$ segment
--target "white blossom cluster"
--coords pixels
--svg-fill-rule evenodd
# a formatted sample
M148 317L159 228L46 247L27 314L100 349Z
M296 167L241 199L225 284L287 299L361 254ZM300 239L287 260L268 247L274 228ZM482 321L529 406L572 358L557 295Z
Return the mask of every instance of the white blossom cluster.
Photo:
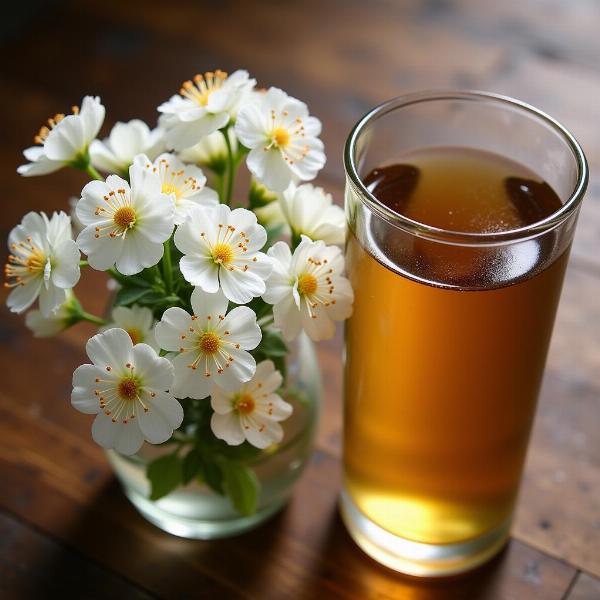
M280 395L283 377L270 359L257 364L251 352L260 345L265 327L279 332L288 341L304 332L315 341L332 337L336 322L350 317L354 293L344 274L344 259L339 246L345 239L345 215L326 192L310 184L325 163L320 121L309 114L307 105L276 88L258 90L248 72L240 70L230 75L218 70L187 80L176 95L157 107L160 115L155 129L137 119L116 123L105 140L97 139L106 112L98 97L86 96L70 116L55 115L35 138L36 145L23 152L29 162L17 170L24 176L43 175L67 166L83 169L93 179L83 187L71 217L64 213L28 213L10 233L5 285L11 289L6 303L12 311L22 314L38 302L39 308L28 312L26 322L37 336L52 335L82 319L102 325L99 333L89 340L86 349L91 363L80 366L73 375L72 405L82 412L96 415L91 432L98 444L126 454L137 453L143 442L162 443L183 423L182 399L207 399L213 410L211 425L214 435L235 446L246 441L261 449L283 440L282 423L293 409ZM109 323L85 312L72 291L84 266L109 273L121 286L144 285L153 268L161 276L167 304L116 306ZM247 208L233 207L235 170L244 157L256 197ZM273 305L260 320L248 303ZM273 242L275 230L291 239ZM188 289L185 298L176 290Z

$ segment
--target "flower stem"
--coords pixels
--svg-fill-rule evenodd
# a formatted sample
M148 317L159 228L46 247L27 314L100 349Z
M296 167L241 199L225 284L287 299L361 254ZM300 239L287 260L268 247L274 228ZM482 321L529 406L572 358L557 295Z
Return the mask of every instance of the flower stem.
M171 251L171 247L170 238L164 242L164 252L162 260L163 275L168 295L171 295L173 291L173 275L172 270Z
M290 244L293 253L295 250L301 242L301 236L292 230L291 240ZM288 225L289 223L291 229L291 224L289 220L288 219Z
M108 271L112 278L124 285L126 285L129 283L127 277L123 275L116 270L116 268L109 268Z
M104 179L96 169L92 166L90 162L88 162L85 166L84 170L92 179L101 180L99 181L104 181Z
M233 153L227 129L227 128L220 130L224 137L227 149L227 174L225 198L225 203L230 206L231 202L236 168L236 162Z
M89 263L88 262L87 260L80 260L79 265L81 268L86 267L87 267Z
M98 325L106 325L107 322L105 320L90 313L84 312L83 311L80 315L80 320L89 322Z

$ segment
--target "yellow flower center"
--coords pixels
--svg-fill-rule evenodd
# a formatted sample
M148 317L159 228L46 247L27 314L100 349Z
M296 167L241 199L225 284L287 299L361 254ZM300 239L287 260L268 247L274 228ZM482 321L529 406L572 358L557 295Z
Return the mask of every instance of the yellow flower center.
M276 127L272 132L272 138L275 143L278 147L284 147L288 145L290 140L290 136L289 132L286 128L280 127Z
M130 228L135 224L136 218L136 214L134 209L130 206L122 206L115 211L113 217L113 221L118 228L122 231L124 231Z
M215 354L219 350L220 346L220 340L219 336L212 332L205 332L200 336L199 343L199 347L203 354Z
M23 285L33 277L40 276L44 271L47 260L47 258L43 251L33 243L29 236L26 241L10 244L11 253L8 257L8 261L4 269L4 274L7 279L14 279L10 282L5 282L5 287L10 288Z
M47 119L47 125L42 126L37 134L34 138L34 142L37 144L43 144L47 138L51 130L62 121L65 117L64 113L59 113ZM75 115L79 114L79 106L72 106L72 113Z
M182 196L182 190L172 182L165 182L162 186L161 190L163 194L174 194L176 198L176 202L180 200Z
M234 256L233 250L230 245L225 243L219 242L213 247L212 252L212 257L215 263L220 264L226 265L231 262Z
M249 414L253 412L255 407L255 403L254 399L251 395L246 393L241 393L236 400L236 409L241 413L245 415Z
M131 328L126 330L132 341L134 345L141 342L143 339L143 337L140 330L136 328Z
M122 400L130 401L134 400L138 397L139 393L139 386L135 379L131 378L127 378L121 380L118 385L117 390L119 395Z
M207 72L203 75L199 74L195 75L193 79L184 82L180 90L180 94L184 97L189 99L201 106L206 106L209 100L210 94L220 88L227 77L227 73L217 70L214 72Z
M317 278L313 275L309 273L302 273L298 278L298 291L300 294L305 296L314 294L316 292L318 285Z

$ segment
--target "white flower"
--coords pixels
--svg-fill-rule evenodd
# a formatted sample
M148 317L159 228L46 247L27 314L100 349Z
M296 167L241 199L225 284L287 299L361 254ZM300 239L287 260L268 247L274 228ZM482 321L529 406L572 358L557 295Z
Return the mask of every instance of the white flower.
M39 306L43 316L47 317L67 299L67 290L75 286L80 276L79 262L80 254L76 244L72 239L70 219L64 212L54 213L50 219L43 213L29 212L9 234L9 251L8 262L5 267L6 287L13 288L7 299L7 304L12 312L21 313L31 306L39 295Z
M243 304L265 292L265 281L272 269L270 261L266 255L259 251L265 243L267 237L265 229L258 223L254 213L243 208L231 209L223 203L211 208L197 207L188 220L177 228L174 237L175 245L184 255L180 262L180 269L184 278L193 285L201 287L205 292L216 292L220 286L228 299L238 304Z
M258 364L253 378L233 392L226 393L215 386L211 391L211 405L214 411L211 420L211 428L216 437L224 440L230 445L239 445L246 440L254 446L262 449L279 442L283 439L283 430L279 422L288 418L292 412L292 406L275 393L282 385L282 376L269 359Z
M216 131L203 138L196 144L181 151L178 156L184 163L191 163L208 168L217 173L223 173L227 167L228 153L227 147L223 133L220 131ZM227 133L233 154L237 153L237 140L233 128L228 128Z
M77 239L78 246L88 257L89 264L96 270L106 270L115 265L122 274L131 275L158 263L164 252L163 243L169 238L173 230L175 206L170 197L162 193L160 178L156 174L134 163L129 170L131 184L116 175L109 175L105 181L92 181L83 188L81 198L76 208L77 217L86 226Z
M79 201L79 197L75 196L71 196L68 198L69 210L69 216L71 220L71 228L73 236L77 237L79 234L85 227L81 222L78 217L76 211L76 206Z
M31 331L35 337L50 337L55 335L62 331L77 321L77 315L81 310L80 304L76 299L71 290L67 290L67 300L46 318L39 309L30 311L26 314L25 321L26 325Z
M111 323L101 329L100 332L116 327L125 330L131 338L133 344L144 343L148 345L158 352L160 348L155 338L154 327L155 323L152 312L149 308L135 305L129 307L120 306L113 308L111 314Z
M234 390L243 382L250 380L256 369L255 359L246 351L256 348L261 339L261 331L256 322L256 314L248 306L239 306L227 313L228 301L220 290L213 294L209 294L196 287L191 296L193 315L178 307L173 307L166 310L155 329L156 338L161 348L180 353L172 359L175 370L175 381L171 391L177 397L203 398L209 395L213 383L226 390Z
M275 191L284 191L294 179L305 180L312 180L325 163L325 156L322 143L318 136L321 130L321 124L319 120L309 115L307 107L304 103L287 95L281 89L271 88L267 92L254 101L247 104L240 109L235 127L236 134L241 143L251 149L247 159L247 165L252 174L269 188Z
M217 193L213 190L205 186L206 178L201 170L193 165L185 165L177 159L176 155L168 154L162 154L152 163L143 155L137 156L134 163L159 175L161 183L161 192L171 197L175 205L174 221L176 225L183 223L189 216L193 208L198 205L209 206L216 205L219 201Z
M332 203L332 196L324 192L322 188L316 187L311 184L306 184L298 186L292 183L280 197L279 202L283 213L294 234L299 237L303 234L314 240L322 240L327 244L343 244L345 240L345 216L342 208Z
M274 324L280 328L285 339L290 340L297 336L303 328L312 340L318 341L332 337L335 331L335 321L340 321L349 317L352 311L353 293L350 283L343 275L344 269L344 259L338 246L326 246L323 241L311 241L307 236L302 236L302 240L292 256L289 246L283 242L278 242L269 249L268 254L274 261L273 271L267 282L267 290L263 297L265 301L273 305Z
M196 75L193 80L184 82L180 90L180 95L175 95L157 108L163 115L159 123L166 129L166 146L178 151L192 146L205 136L226 126L235 115L238 107L243 98L255 86L255 80L249 78L247 71L239 70L228 77L226 73L219 70L201 75Z
M93 364L85 364L77 368L73 375L72 405L82 413L97 414L92 427L92 437L102 447L130 455L138 451L145 440L153 444L163 443L171 437L173 430L179 427L183 419L183 410L179 402L167 391L173 383L173 365L165 358L160 358L152 348L146 344L133 345L130 336L122 329L114 328L103 333L97 334L87 342L86 351Z
M72 107L73 115L58 114L48 120L48 126L43 126L33 140L39 145L30 147L24 151L24 156L31 162L21 166L16 170L22 175L26 176L41 175L53 172L71 163L76 163L86 159L89 145L96 136L102 125L105 114L105 109L98 97L85 96L80 109L76 106Z
M152 130L143 120L135 119L125 122L117 122L113 127L108 137L102 141L94 140L90 146L90 157L93 167L111 173L127 174L128 169L137 155L146 154L153 161L164 149L164 131L159 127Z

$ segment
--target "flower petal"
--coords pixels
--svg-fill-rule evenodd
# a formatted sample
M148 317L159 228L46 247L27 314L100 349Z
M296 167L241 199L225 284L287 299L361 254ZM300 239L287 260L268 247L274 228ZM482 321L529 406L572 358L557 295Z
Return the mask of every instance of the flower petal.
M173 430L181 424L183 417L183 410L180 404L172 395L162 392L151 398L147 399L148 410L139 412L138 419L139 426L146 440L154 444L162 443L166 441L171 437Z
M249 443L258 448L263 449L275 443L279 443L283 438L283 430L280 424L274 420L257 417L254 420L255 424L254 426L250 425L249 428L244 430L245 436Z
M174 375L173 365L165 358L159 357L155 351L148 345L144 343L139 343L134 346L131 353L132 358L132 362L135 366L135 372L141 379L145 388L148 388L154 391L166 391L171 387Z
M115 423L114 425L117 431L114 440L114 449L118 452L125 455L131 455L136 453L141 447L144 441L144 438L138 422L134 421L131 421L126 424L122 423Z
M180 261L180 270L185 280L209 293L215 293L219 288L219 281L218 276L219 272L219 268L212 259L196 254L194 255L184 255Z
M144 269L155 265L159 262L164 253L164 247L162 243L157 243L150 240L140 233L135 231L128 234L123 241L121 253L116 260L116 268L124 275L132 275L140 272Z
M100 271L105 271L114 266L122 251L124 239L120 235L114 238L107 236L96 238L95 226L91 225L84 228L77 238L77 244L81 251L87 255L88 261L91 267Z
M177 398L185 398L202 399L209 395L212 382L210 378L206 377L202 365L197 369L193 369L188 366L194 361L194 356L189 352L178 354L172 361L174 368L174 383L170 391Z
M260 343L262 336L261 330L256 321L256 315L254 311L247 306L239 306L230 311L225 317L221 324L221 330L230 331L227 337L231 342L240 344L241 348L245 350L252 350Z
M216 323L221 315L222 317L227 313L228 301L221 290L214 293L207 292L199 287L196 287L193 291L191 297L191 304L195 315L203 322L207 321L210 316Z
M221 414L225 414L230 413L233 409L232 403L229 394L227 394L217 386L213 385L211 389L211 394L210 398L211 406L215 412Z
M54 264L51 273L51 279L53 284L61 288L73 288L79 280L80 276L80 266L79 268L80 254L76 242L70 239L67 239L54 248Z
M253 376L255 372L256 364L255 360L250 353L240 349L231 348L227 349L234 360L229 363L229 367L224 369L220 374L215 371L214 376L214 383L226 391L232 392L238 389L241 383L249 381Z
M157 323L155 329L155 336L160 347L166 350L173 351L179 351L182 344L181 335L187 334L192 322L191 316L184 309L177 307L171 307L164 312L160 322Z
M239 445L244 442L245 437L238 417L232 413L228 414L223 414L213 413L211 420L211 429L216 437L225 441L230 445Z
M38 296L42 287L43 279L42 277L31 278L25 285L18 285L13 288L6 301L7 306L12 312L21 313L31 306Z
M130 362L131 354L133 345L130 337L123 329L117 328L112 328L103 333L98 334L89 339L86 345L86 351L89 358L95 365L104 369L107 367L118 370L124 369L126 364Z

